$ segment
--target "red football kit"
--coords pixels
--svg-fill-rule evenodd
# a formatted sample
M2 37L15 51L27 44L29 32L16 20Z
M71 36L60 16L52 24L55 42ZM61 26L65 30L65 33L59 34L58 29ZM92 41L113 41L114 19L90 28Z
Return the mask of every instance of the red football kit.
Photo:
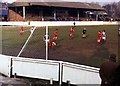
M72 40L73 36L74 30L72 27L70 30L70 37Z

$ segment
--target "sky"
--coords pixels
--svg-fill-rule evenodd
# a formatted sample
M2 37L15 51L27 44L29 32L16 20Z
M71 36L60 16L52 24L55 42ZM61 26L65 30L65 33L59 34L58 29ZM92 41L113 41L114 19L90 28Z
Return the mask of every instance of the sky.
M97 2L100 3L98 2L103 3L108 3L115 2L119 2L120 0L58 0L60 1L65 1L78 2L88 2L89 3L93 2ZM16 1L16 0L0 0L0 1L5 2L13 3L11 2ZM53 1L58 1L56 0L52 0ZM22 0L17 0L19 1L20 1ZM52 1L50 0L48 0L48 1ZM38 1L40 0L38 0L36 0ZM33 1L34 1L35 0L33 0ZM42 1L44 0L41 0Z
M120 1L120 0L64 0L67 1L76 1L79 2L77 1L86 2L116 2Z

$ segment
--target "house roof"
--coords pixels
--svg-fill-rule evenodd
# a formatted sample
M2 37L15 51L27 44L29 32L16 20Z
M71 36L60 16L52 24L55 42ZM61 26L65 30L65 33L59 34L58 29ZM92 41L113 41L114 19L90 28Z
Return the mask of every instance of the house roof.
M105 9L100 6L100 5L92 3L88 3L78 2L15 2L11 4L10 7L19 6L26 6L35 5L44 6L55 7L59 7L72 8L84 9L88 9L99 10L103 10Z

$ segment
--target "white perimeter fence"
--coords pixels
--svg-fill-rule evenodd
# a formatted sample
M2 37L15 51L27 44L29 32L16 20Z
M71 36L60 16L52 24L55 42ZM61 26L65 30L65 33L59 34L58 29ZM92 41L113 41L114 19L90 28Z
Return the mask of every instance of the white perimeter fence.
M51 79L55 81L59 81L60 86L61 85L63 81L64 82L70 81L71 84L100 84L101 81L99 75L98 70L99 72L99 68L97 68L81 65L65 62L59 61L45 60L39 59L35 59L15 57L3 55L0 54L0 72L5 75L11 77L13 75L21 76L26 77L42 79L51 80Z
M116 21L111 22L109 21L110 22L101 21L29 21L31 22L27 21L29 22L0 22L0 25L10 25L23 26L21 25L26 26L71 26L75 25L72 23L76 22L75 23L76 26L83 25L117 25L120 23Z

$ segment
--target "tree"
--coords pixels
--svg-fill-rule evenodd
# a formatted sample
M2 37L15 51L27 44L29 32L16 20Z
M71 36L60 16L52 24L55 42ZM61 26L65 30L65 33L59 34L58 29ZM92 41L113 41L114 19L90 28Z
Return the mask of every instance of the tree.
M113 18L116 19L120 18L120 1L117 3L114 2L114 3L104 5L103 7L106 11L108 14L108 16Z
M118 18L120 18L120 0L117 5L117 10L116 10Z

